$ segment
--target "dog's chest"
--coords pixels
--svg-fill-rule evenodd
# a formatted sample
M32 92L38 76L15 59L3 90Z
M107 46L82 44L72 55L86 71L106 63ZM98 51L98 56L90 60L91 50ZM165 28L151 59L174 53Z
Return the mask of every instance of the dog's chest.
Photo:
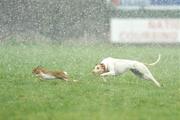
M41 72L40 75L43 79L55 79L57 77L47 74Z

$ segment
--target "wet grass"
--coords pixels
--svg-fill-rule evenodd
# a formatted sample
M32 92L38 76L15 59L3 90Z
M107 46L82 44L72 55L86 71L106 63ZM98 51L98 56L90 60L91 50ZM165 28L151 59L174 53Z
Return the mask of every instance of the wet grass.
M64 43L58 44L22 44L0 45L0 107L0 120L41 120L39 119L47 120L51 119L54 120L64 119L71 120L133 120L176 120L180 118L180 86L180 47L152 45L148 46L120 45L112 45L107 43L97 44L85 44L87 43L79 44ZM129 72L121 76L113 77L107 77L107 82L105 82L99 77L91 75L91 71L95 64L105 57L112 56L112 57L133 59L148 63L150 63L157 58L158 53L163 54L160 63L150 69L155 77L163 86L162 88L158 88L150 81L144 81L139 79ZM65 82L60 80L42 81L31 75L32 68L38 65L41 65L50 69L62 69L68 72L71 78L80 81L76 83L70 82Z

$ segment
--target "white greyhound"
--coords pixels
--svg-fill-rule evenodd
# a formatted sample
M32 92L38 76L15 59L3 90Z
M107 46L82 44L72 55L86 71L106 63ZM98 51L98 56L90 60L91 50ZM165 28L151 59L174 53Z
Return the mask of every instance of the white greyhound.
M103 59L100 64L97 64L93 70L94 75L95 74L99 74L100 76L104 76L115 75L122 74L128 71L129 70L139 77L147 80L152 80L159 88L160 86L159 82L155 79L149 70L146 66L147 65L152 66L156 64L160 61L161 55L159 54L158 58L154 63L148 64L144 64L140 62L132 60L122 59L118 59L110 57Z

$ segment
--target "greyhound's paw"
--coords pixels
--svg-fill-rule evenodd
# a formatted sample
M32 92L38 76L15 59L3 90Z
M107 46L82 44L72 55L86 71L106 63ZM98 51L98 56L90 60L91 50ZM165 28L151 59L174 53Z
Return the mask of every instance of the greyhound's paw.
M99 75L102 77L104 77L104 75L102 74Z

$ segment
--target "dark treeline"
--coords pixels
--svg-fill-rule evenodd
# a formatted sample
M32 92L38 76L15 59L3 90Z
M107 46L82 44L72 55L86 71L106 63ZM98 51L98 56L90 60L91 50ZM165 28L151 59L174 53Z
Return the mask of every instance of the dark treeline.
M72 38L80 39L78 38L86 39L98 38L105 39L109 39L107 37L109 33L110 27L109 25L110 21L109 21L111 17L132 18L142 17L149 18L180 18L179 10L173 11L164 11L144 10L143 8L139 10L127 11L120 10L114 9L113 5L107 5L106 0L0 0L0 40L12 34L15 35L20 34L32 36L36 35L45 36L45 38L49 38L53 40L74 39Z
M77 38L85 36L101 36L105 34L109 28L108 23L109 25L109 20L108 16L106 0L0 0L0 38L9 34L30 33L30 32L37 33L44 36L57 40L62 39L73 38Z

